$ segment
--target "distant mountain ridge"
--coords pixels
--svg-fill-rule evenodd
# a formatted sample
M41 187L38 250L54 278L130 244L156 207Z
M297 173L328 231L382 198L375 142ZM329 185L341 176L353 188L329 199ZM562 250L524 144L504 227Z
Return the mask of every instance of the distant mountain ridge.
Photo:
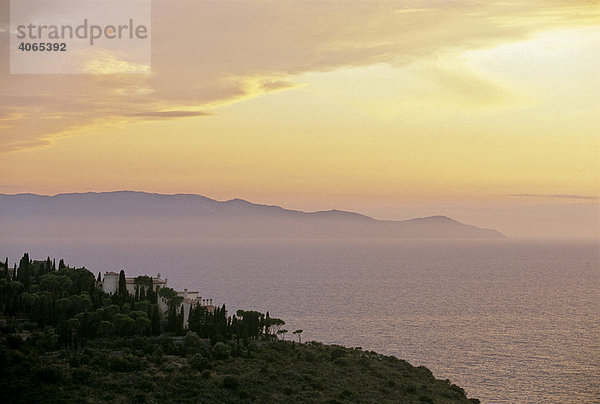
M215 238L340 238L444 239L505 238L500 232L461 223L447 216L435 216L399 221L378 220L358 213L336 210L309 212L286 209L279 206L258 204L239 199L219 201L195 194L160 194L132 191L114 191L110 192L65 193L52 196L32 194L0 195L0 236L4 237L12 235L20 237L36 236L45 237L60 234L82 237L90 237Z

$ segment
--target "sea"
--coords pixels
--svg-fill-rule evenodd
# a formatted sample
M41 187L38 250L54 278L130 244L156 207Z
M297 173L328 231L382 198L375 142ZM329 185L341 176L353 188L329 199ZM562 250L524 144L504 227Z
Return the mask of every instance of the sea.
M487 403L600 403L600 244L596 241L530 240L427 241L417 240L134 240L3 240L0 244L0 255L13 262L27 250L32 258L43 259L47 256L65 259L66 264L86 267L95 273L124 269L128 275L145 274L167 278L170 286L180 290L187 288L226 307L232 315L238 309L263 311L286 321L287 339L298 339L291 332L302 328L302 342L312 340L370 350L404 359L416 366L425 365L438 379L448 379L464 388L469 396Z

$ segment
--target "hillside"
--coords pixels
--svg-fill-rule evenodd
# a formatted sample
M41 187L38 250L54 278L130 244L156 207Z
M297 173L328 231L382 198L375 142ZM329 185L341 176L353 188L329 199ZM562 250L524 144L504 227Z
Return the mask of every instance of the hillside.
M448 381L436 380L427 368L415 367L404 361L372 352L335 346L329 346L314 342L299 344L288 341L276 341L253 346L249 349L242 349L233 356L230 352L218 357L201 348L204 354L192 354L197 350L171 337L96 342L80 350L58 350L41 354L34 353L24 344L17 350L8 350L3 343L0 397L3 402L38 402L43 396L44 402L133 403L196 403L271 402L278 403L301 402L327 402L331 403L354 402L369 403L392 402L415 403L474 403L479 401L468 399L462 389Z
M100 193L62 194L54 196L46 196L30 194L0 195L0 220L3 224L0 232L0 236L20 238L40 237L125 238L201 239L218 238L312 238L363 239L472 239L505 238L500 232L461 223L445 216L436 216L400 221L386 221L378 220L356 213L336 210L309 212L285 209L280 207L256 204L239 199L218 201L198 195L183 194L167 195L127 191Z
M239 310L230 315L224 307L191 306L188 324L183 323L182 299L169 287L143 289L148 283L140 279L134 296L127 291L123 273L118 292L111 294L103 292L100 282L86 268L71 268L59 259L58 269L53 258L35 262L25 253L13 272L5 263L0 263L0 402L11 403L43 402L48 403L79 402L153 403L310 402L469 402L463 390L450 382L438 380L425 367L414 367L405 361L356 348L328 346L315 342L301 343L302 329L290 333L299 342L285 341L284 321L259 312ZM157 299L166 299L167 313L160 310Z

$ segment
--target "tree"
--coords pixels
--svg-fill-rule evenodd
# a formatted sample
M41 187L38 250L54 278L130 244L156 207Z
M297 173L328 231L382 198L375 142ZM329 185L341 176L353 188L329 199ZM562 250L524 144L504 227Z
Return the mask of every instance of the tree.
M25 288L25 290L29 290L31 283L31 273L29 253L25 253L21 259L19 265L18 276L18 280L22 282Z
M160 335L161 331L160 326L160 312L158 306L159 305L153 305L151 321L152 321L152 334L155 335Z
M177 314L176 307L174 304L170 304L168 308L167 321L167 327L166 331L168 332L172 332L176 331L177 325L176 326L177 320Z
M272 330L276 333L280 330L283 325L285 325L285 321L282 320L277 318L267 317L265 320L265 326L266 334L269 335L273 334Z
M277 333L278 335L282 335L282 340L285 340L285 334L289 331L286 329L280 329L282 330L278 330Z
M108 336L112 335L114 329L114 325L109 321L101 321L99 325L98 332L99 335L104 336Z
M150 334L152 328L152 324L151 320L146 317L144 312L144 316L138 316L135 320L135 325L136 333L141 336L147 335Z
M301 335L303 331L302 329L298 329L293 332L293 334L297 335L299 344L301 344Z
M92 293L95 289L95 279L92 273L85 268L74 268L66 267L58 272L71 278L72 284L70 292L72 294L79 294L85 292Z
M184 308L181 304L181 308L176 320L176 326L175 331L177 335L181 335L183 334L184 320Z
M118 334L122 336L130 336L134 334L135 330L135 320L128 316L129 315L119 313L114 316L113 323Z
M123 296L127 295L126 280L124 270L121 270L119 275L118 288L118 294L122 296Z
M160 297L161 297L167 301L171 300L177 297L177 295L176 291L171 288L165 287L161 288L160 288L158 293Z
M217 342L214 346L212 350L213 357L218 360L223 359L227 359L230 355L230 350L229 346L228 346L222 342Z
M80 327L80 321L76 318L72 318L67 321L68 328L70 332L70 342L74 343L75 342L75 338Z
M59 264L58 270L59 269L60 270L65 268L66 267L64 261L64 259L60 259Z
M147 292L146 294L146 298L149 302L153 304L157 304L157 295L154 291L152 287L150 287Z
M199 349L203 348L203 344L201 339L195 332L189 331L188 330L185 337L183 342L184 348L186 352L193 351L197 352Z
M147 287L152 287L153 283L153 281L151 277L145 275L141 275L134 278L134 284L137 285L143 285Z
M56 298L60 298L64 292L71 290L72 284L71 279L67 276L63 274L55 272L51 272L44 275L39 279L39 289L51 292Z
M4 278L5 277L8 281L9 278L8 265L8 258L6 258L4 265L4 269L2 273Z

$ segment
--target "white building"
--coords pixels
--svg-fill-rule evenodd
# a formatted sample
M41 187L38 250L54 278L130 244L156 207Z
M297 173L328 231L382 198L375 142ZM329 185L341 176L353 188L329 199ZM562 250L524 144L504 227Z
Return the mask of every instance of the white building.
M214 309L212 299L203 299L197 291L191 292L187 290L189 289L184 289L184 291L177 291L177 295L183 298L182 304L184 311L184 327L187 327L187 324L191 307L197 305L205 306L211 313ZM162 302L166 306L166 302Z
M114 272L109 272L107 271L104 275L102 283L102 290L106 293L112 294L117 293L118 289L119 278L119 274ZM147 287L147 285L135 284L135 277L125 277L127 292L135 296L136 288L141 287ZM168 279L161 279L159 273L156 278L151 278L153 285L153 290L158 293L158 290L162 287L166 287Z
M199 305L205 306L210 311L214 310L212 299L203 299L197 291L190 292L187 288L182 291L176 291L177 295L184 299L178 309L179 311L183 306L184 314L184 328L187 328L189 313L192 306ZM119 278L119 274L114 272L107 271L104 275L101 285L104 292L112 295L118 292ZM135 277L125 277L128 294L135 295L137 289L142 287L147 288L147 284L135 283ZM158 294L160 288L167 287L167 278L162 279L159 274L155 277L151 277L154 291ZM164 315L168 310L167 301L163 298L159 297L157 301L160 308Z

